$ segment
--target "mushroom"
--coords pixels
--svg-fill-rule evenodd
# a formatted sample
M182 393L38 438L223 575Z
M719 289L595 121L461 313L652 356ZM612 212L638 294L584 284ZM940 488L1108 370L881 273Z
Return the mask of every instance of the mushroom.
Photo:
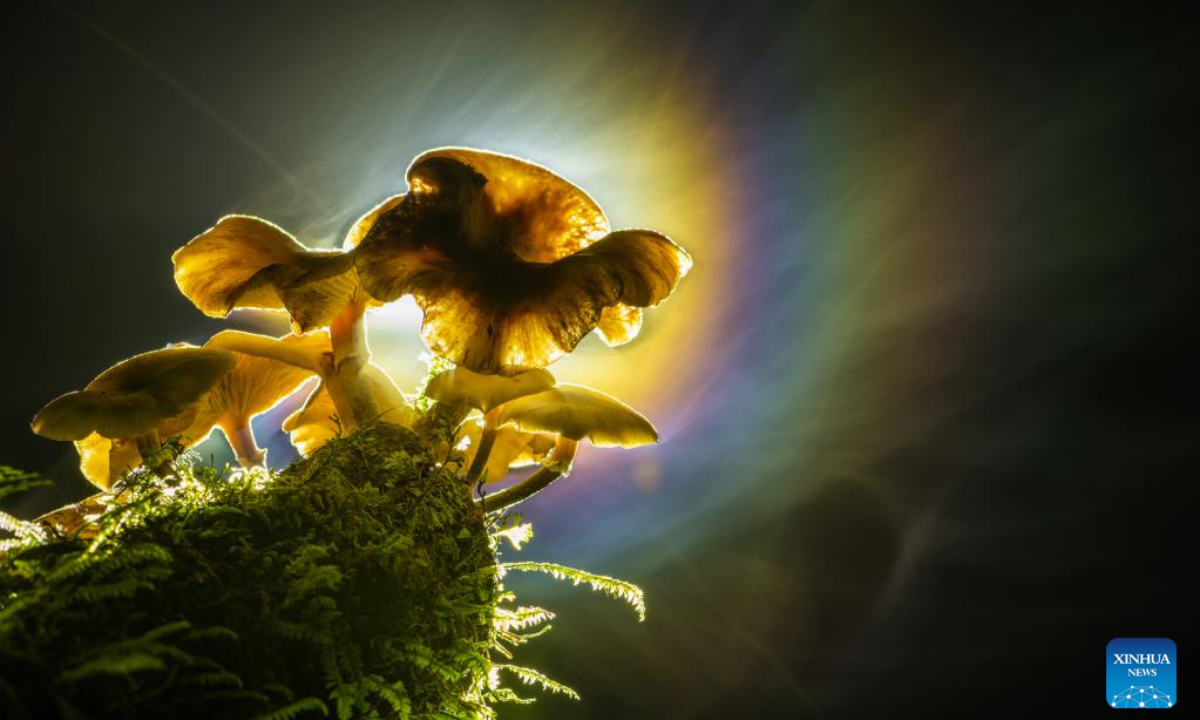
M569 472L579 442L586 438L599 447L634 447L657 442L657 431L646 418L615 398L596 390L579 385L562 384L545 391L513 400L496 408L496 424L501 427L510 425L522 432L557 435L553 451L540 469L526 479L477 502L485 511L500 510L526 499Z
M277 356L288 358L291 362L259 354L243 352L230 336L234 331L225 331L214 336L204 346L234 352L238 363L202 399L190 433L206 436L214 426L220 428L241 464L247 466L263 464L266 453L257 445L251 426L252 419L280 402L318 372L307 360L329 346L327 338L317 335L291 335L273 340Z
M337 250L316 250L306 247L281 228L263 219L245 215L228 215L176 251L172 256L175 280L182 293L208 316L225 317L236 308L283 309L289 311L296 332L304 332L329 325L337 311L349 301L357 289L356 279L351 273L353 265L348 256Z
M474 372L510 375L545 366L572 350L587 333L596 329L609 345L633 340L641 324L641 309L665 301L692 263L689 256L669 238L647 229L611 232L600 206L583 191L545 168L510 156L463 148L444 148L426 152L414 160L407 173L410 192L381 214L352 254L364 289L374 299L387 303L411 293L423 311L422 338L432 352Z
M162 439L186 430L195 419L195 404L235 366L236 356L222 350L181 345L140 354L117 364L101 373L83 390L65 394L43 407L33 419L31 426L35 433L51 439L74 441L81 457L81 470L87 479L107 491L124 472L137 466L160 448Z
M306 247L278 226L251 216L233 215L222 218L216 225L190 241L173 255L176 282L182 293L209 316L225 317L235 308L284 309L289 313L295 334L329 327L334 370L342 374L341 389L345 394L346 409L359 417L374 417L380 413L369 389L358 384L358 372L371 361L362 318L372 299L362 290L351 254L337 250L316 250ZM343 245L351 249L366 235L377 218L400 202L398 197L389 198L358 220L349 231Z
M330 384L336 384L336 377L322 381L315 387L302 407L284 420L281 428L288 432L292 443L302 455L308 456L328 440L346 430L330 391ZM367 385L373 394L376 404L383 409L376 420L407 427L411 427L416 419L416 413L388 375L378 365L370 364L361 370Z
M331 438L339 435L342 428L337 408L322 380L312 391L301 408L284 419L282 429L288 433L291 442L302 456L307 457Z
M371 362L358 369L353 378L357 391L370 393L372 406L379 409L378 414L362 418L354 407L344 385L347 375L336 368L329 333L324 331L278 338L235 330L228 330L217 334L208 345L292 367L306 378L316 375L321 381L310 395L303 408L285 420L283 429L289 431L296 443L296 431L303 427L301 452L310 452L338 431L338 426L348 431L354 429L360 422L381 421L410 426L415 414L403 396L383 370ZM318 423L320 427L306 427ZM330 418L338 416L336 423Z
M472 461L465 477L469 485L474 485L488 465L488 459L496 438L496 414L498 407L513 400L549 389L556 384L552 374L542 369L536 369L509 377L476 373L464 367L457 367L436 376L430 380L424 392L426 396L443 403L452 404L464 404L483 412L483 424L478 444L472 452Z
M523 432L511 427L493 428L494 439L486 458L486 463L479 473L476 482L489 483L503 479L511 469L538 464L545 460L555 446L555 438L550 435ZM473 465L482 448L481 439L485 430L482 416L475 415L463 423L459 432L470 441L464 452L463 462L469 466Z

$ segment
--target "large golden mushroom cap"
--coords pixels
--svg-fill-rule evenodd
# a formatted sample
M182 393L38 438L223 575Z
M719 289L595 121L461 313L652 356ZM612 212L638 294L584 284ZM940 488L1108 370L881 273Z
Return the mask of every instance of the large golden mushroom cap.
M208 316L225 317L236 308L282 309L289 313L295 330L301 333L328 326L339 311L361 293L352 258L339 250L317 250L308 248L278 226L260 218L242 215L231 215L220 219L216 225L190 241L172 255L176 282L182 293Z
M39 411L32 421L32 430L41 436L59 440L83 440L93 433L105 438L132 438L154 431L165 421L184 412L219 381L236 364L236 356L223 350L181 346L175 346L140 354L115 365L97 376L84 390L68 393L54 400Z
M628 342L641 326L641 308L657 305L668 297L691 264L688 254L667 237L649 230L623 230L611 234L601 208L586 193L543 167L509 156L461 147L429 151L413 161L408 173L410 192L377 218L353 253L363 288L375 299L387 303L411 293L424 313L421 336L432 352L478 373L510 375L545 366L572 350L587 333L597 329L608 344Z
M407 173L410 188L417 194L446 194L451 184L459 186L453 191L462 195L457 209L463 213L461 230L468 245L500 245L526 262L550 263L577 252L603 237L610 229L607 219L598 203L584 191L552 171L529 161L498 153L474 149L449 147L428 151L415 158Z
M579 385L560 384L550 390L516 399L498 407L496 424L500 426L511 425L524 432L556 435L576 441L586 438L596 446L629 448L658 442L657 431L645 417L617 399L602 392Z
M382 215L394 209L404 198L404 194L399 194L387 198L356 220L347 233L343 241L343 250L348 251L352 250L364 240L371 229Z

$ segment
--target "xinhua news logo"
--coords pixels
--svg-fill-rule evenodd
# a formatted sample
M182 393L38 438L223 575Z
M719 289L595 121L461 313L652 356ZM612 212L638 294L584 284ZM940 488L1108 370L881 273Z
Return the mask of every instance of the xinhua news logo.
M1160 709L1173 708L1177 701L1177 669L1176 646L1172 640L1165 638L1115 638L1107 645L1106 702L1112 708Z

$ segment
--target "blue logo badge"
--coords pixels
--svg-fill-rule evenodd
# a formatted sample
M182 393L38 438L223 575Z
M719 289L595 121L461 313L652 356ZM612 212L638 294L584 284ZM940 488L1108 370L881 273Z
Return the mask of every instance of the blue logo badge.
M1176 645L1172 640L1165 638L1115 638L1107 645L1106 702L1110 707L1144 709L1174 707L1176 700Z

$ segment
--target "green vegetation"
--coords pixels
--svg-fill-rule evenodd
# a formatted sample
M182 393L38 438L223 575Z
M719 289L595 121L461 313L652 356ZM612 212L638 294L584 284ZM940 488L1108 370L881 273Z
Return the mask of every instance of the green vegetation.
M559 566L533 563L498 564L501 541L518 550L533 532L515 516L490 519L473 503L461 476L461 457L435 453L410 429L380 422L327 442L316 452L278 474L259 468L219 472L186 455L161 477L143 469L130 474L113 490L121 499L68 535L0 513L0 527L7 532L0 561L0 716L7 718L379 718L494 718L498 702L528 702L500 680L512 680L577 697L572 690L531 669L509 664L513 650L554 616L542 608L521 607L501 583L505 570L542 570L627 600L642 613L641 592L629 584ZM35 476L5 469L0 475L0 498L42 484Z

